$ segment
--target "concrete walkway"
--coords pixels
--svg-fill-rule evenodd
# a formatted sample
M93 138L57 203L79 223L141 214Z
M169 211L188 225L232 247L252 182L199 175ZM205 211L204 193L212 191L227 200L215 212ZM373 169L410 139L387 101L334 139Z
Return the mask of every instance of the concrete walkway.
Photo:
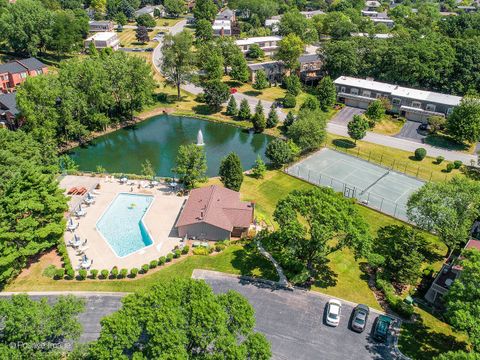
M274 259L272 255L264 249L260 241L257 240L256 244L261 254L267 258L274 266L276 270L279 277L278 284L280 286L287 287L289 284L287 279L285 275L284 274L283 270L278 262Z
M477 156L461 152L434 147L427 144L420 144L416 142L408 140L375 133L371 132L367 132L367 135L361 140L368 142L393 148L408 151L413 153L417 148L422 147L427 150L427 156L433 157L442 156L447 160L451 161L460 160L466 165L470 165L471 161L472 160L476 161L476 157ZM327 124L327 131L332 134L349 137L346 126L335 124L331 122Z

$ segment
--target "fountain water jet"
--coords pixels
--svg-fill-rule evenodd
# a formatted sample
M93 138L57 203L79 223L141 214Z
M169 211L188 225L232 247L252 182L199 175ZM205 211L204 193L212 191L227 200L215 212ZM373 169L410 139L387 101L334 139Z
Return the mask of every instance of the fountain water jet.
M204 146L205 144L203 138L203 134L201 130L199 130L197 134L197 144L195 145L200 146Z

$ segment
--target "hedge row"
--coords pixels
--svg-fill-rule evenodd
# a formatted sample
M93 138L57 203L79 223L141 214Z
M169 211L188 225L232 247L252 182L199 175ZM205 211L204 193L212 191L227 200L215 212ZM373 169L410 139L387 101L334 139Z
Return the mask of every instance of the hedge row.
M393 286L389 282L379 277L379 274L377 274L376 283L376 287L384 293L386 301L391 309L403 318L410 319L414 313L414 307L411 305L404 302L401 298L396 295Z

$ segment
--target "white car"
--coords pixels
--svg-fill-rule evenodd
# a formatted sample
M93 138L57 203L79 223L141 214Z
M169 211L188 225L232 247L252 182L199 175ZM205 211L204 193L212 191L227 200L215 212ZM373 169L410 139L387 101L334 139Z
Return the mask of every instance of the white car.
M339 323L341 314L341 309L342 305L340 301L334 299L330 299L328 302L327 309L326 318L326 322L328 325L336 327Z

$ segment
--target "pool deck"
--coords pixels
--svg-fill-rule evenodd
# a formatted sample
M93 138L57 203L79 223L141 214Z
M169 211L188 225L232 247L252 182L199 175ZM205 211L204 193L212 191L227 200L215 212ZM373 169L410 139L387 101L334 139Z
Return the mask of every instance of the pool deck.
M66 190L73 186L80 187L88 184L99 183L100 187L95 196L95 203L89 206L82 205L87 214L79 219L73 218L80 225L75 232L82 240L88 239L85 252L88 258L93 259L91 269L110 270L116 265L119 269L125 268L130 269L134 267L140 268L143 264L147 264L151 261L167 254L173 250L180 240L174 227L176 221L186 197L180 197L171 193L166 185L162 184L153 188L138 188L136 185L131 193L132 186L120 183L116 180L112 182L108 181L104 178L87 176L74 176L68 175L61 180L60 187ZM149 231L154 244L122 258L118 257L109 246L96 228L96 223L114 199L118 193L129 193L155 196L152 204L143 219L145 224ZM68 254L75 269L79 267L81 257L73 247L67 245ZM64 239L66 243L74 237L72 232L66 230ZM69 201L78 203L78 199L72 199Z

